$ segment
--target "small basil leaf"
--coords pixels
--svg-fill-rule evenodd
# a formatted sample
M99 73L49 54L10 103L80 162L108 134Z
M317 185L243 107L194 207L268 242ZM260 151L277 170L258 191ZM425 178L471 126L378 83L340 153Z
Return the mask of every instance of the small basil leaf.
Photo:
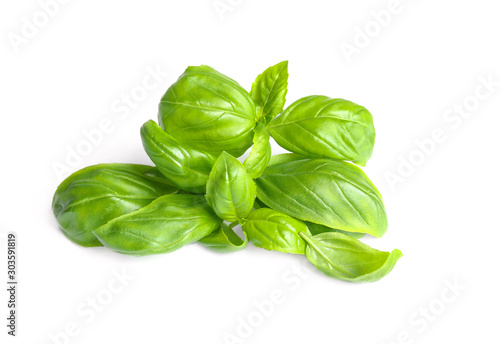
M288 79L288 61L283 61L267 69L261 74L256 79L252 86L250 94L257 105L262 106L262 115L267 124L276 116L283 111L286 99Z
M259 177L263 172L267 166L271 157L271 146L269 142L269 135L266 130L265 125L259 122L258 122L254 130L253 146L250 152L249 157L245 160L243 164L247 171L250 176L254 179Z
M160 127L154 121L150 120L143 125L141 129L141 137L145 151L161 172L171 183L184 190L195 193L204 193L209 174L216 159L214 155L203 151L192 148L179 142Z
M93 232L103 245L117 252L121 253L141 256L146 255L164 253L173 251L187 244L197 241L206 236L219 227L222 221L218 218L207 204L205 198L201 195L178 194L174 195L168 195L160 197L148 205L138 210L114 219Z
M381 195L365 174L355 165L337 160L329 159L302 158L301 159L268 166L263 175L256 180L258 198L271 208L304 221L309 221L345 231L365 233L378 237L382 236L387 228L387 218Z
M208 203L219 217L227 221L236 221L246 217L252 210L256 193L256 186L244 167L236 158L225 152L223 152L218 158L215 163L210 174L207 184L207 191L206 198Z
M333 228L328 227L323 225L310 222L305 222L310 231L312 235L315 235L327 232L340 232L347 235L351 236L353 238L357 239L361 238L365 236L365 233L360 233L345 231Z
M226 151L235 156L241 156L252 144L253 130L256 120L256 106L249 94L238 83L208 66L193 66L188 68L168 90L162 99L159 108L159 124L168 133L180 142L211 153L218 156L222 151Z
M223 253L235 252L243 249L247 246L248 240L245 234L245 240L242 240L229 226L224 223L222 223L220 227L213 232L207 236L198 241L205 247L216 252Z
M60 228L67 238L84 247L101 246L101 244L94 235L92 231L113 219L141 208L147 205L160 196L177 192L178 188L170 185L166 179L158 177L151 177L149 173L155 173L151 166L128 164L101 164L84 168L74 173L61 183L54 194L52 208Z
M309 233L307 226L303 222L281 213L268 208L261 208L252 212L247 219L243 221L242 226L250 241L256 246L264 248L268 250L274 250L288 253L301 254L305 254L306 242L299 236L299 232Z
M334 99L324 96L310 96L298 100L291 105L279 116L269 123L268 128L271 135L280 146L292 152L311 157L326 157L351 161L359 165L364 166L372 154L375 138L375 132L372 115L363 107L349 101L341 99Z
M395 249L390 253L377 250L349 236L339 232L335 233L330 232L316 235L312 237L302 232L301 235L307 243L306 255L309 261L315 265L317 269L329 276L343 280L354 282L374 282L386 276L393 268L398 260L402 255L401 251Z

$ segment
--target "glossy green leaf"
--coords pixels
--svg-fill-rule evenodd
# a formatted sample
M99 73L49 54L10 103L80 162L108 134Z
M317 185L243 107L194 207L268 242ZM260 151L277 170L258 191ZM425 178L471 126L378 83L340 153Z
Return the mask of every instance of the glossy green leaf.
M256 194L256 186L244 167L236 158L225 152L223 152L218 158L213 167L208 180L206 198L208 203L219 217L227 221L233 222L246 217L252 210Z
M267 166L270 160L271 156L271 146L269 140L269 135L266 130L265 125L259 122L258 122L254 130L253 146L250 152L249 157L245 160L243 164L247 171L250 176L254 179L259 177L263 172Z
M205 247L216 252L223 253L235 252L243 249L247 246L248 240L245 235L245 240L241 239L229 226L224 223L222 223L220 227L216 230L207 236L198 241Z
M247 219L243 221L242 226L250 241L256 246L264 248L268 250L275 250L287 253L304 254L306 245L303 239L299 236L299 232L309 233L307 226L303 222L284 214L268 208L261 208L252 212Z
M283 111L286 99L288 80L288 61L283 61L267 69L261 74L256 79L252 86L250 94L257 105L262 106L262 115L266 123L268 123L276 116Z
M401 251L395 249L390 253L377 250L349 236L339 232L335 233L330 232L317 235L311 237L305 233L301 233L301 235L307 243L306 255L309 261L315 265L322 272L331 277L353 282L373 282L379 280L388 274L393 268L398 260L402 255Z
M329 227L323 225L310 222L305 222L308 228L312 235L315 235L328 232L340 232L344 234L348 235L356 239L359 239L365 236L365 233L360 233L345 231Z
M203 195L175 194L160 197L148 205L138 210L114 219L93 232L103 245L117 252L121 253L141 256L146 255L170 252L176 250L185 245L199 240L205 237L220 226L222 222L207 204Z
M179 142L160 127L154 121L150 120L143 125L141 129L141 137L145 151L161 172L169 181L181 189L195 193L204 193L209 174L216 159L215 155L199 150L195 149Z
M258 198L271 208L304 221L314 222L329 227L352 232L366 233L378 237L382 236L387 228L387 217L382 199L378 191L365 174L355 165L337 160L313 158L312 157L295 160L268 166L263 175L256 180Z
M375 138L375 132L372 115L363 107L349 101L341 99L335 99L324 96L310 96L298 100L291 105L279 116L269 123L268 128L271 135L281 147L298 154L311 157L327 157L335 159L351 161L359 165L364 166L372 154Z
M57 189L53 198L52 209L62 231L69 239L78 244L85 247L102 246L94 235L92 231L113 219L141 208L147 205L160 196L178 192L177 188L169 185L168 181L158 176L150 176L158 172L150 166L129 164L101 164L84 168L74 173L62 182Z
M238 83L208 66L190 66L167 91L161 101L159 108L159 123L164 130L180 142L211 153L218 156L223 150L235 156L241 156L252 144L253 131L256 121L256 106L249 94Z

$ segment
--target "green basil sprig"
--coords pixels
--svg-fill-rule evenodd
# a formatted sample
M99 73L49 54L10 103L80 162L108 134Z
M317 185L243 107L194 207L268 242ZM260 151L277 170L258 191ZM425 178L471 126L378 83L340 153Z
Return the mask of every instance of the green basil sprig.
M366 233L380 238L387 230L387 219L384 205L379 192L364 173L357 166L344 162L331 159L299 158L294 156L292 161L270 165L256 181L258 198L271 208L302 220L317 223L329 227L352 232Z
M373 282L388 274L402 255L400 251L380 252L356 240L367 234L379 237L387 230L387 218L381 195L361 169L354 165L365 165L372 153L375 137L372 115L363 107L349 101L321 96L311 96L300 99L284 110L288 88L288 62L284 61L268 68L256 78L248 93L237 82L207 66L189 67L166 92L159 105L159 125L152 121L145 122L140 131L145 151L157 167L126 164L104 164L86 168L70 176L58 187L53 200L53 210L63 234L82 246L105 246L117 252L134 255L146 255L170 252L194 241L215 252L234 252L244 249L250 240L257 247L289 253L305 255L319 270L332 277L353 282ZM280 146L293 153L272 156L270 140L271 136ZM238 223L242 226L244 237L238 236L233 229ZM243 164L237 159L253 145Z
M162 195L176 193L179 189L169 184L167 180L158 176L157 170L145 165L127 164L99 164L82 169L74 173L63 181L57 189L53 197L52 208L61 230L67 238L84 247L101 246L101 244L94 235L92 231L113 219L141 208L147 205Z
M268 250L274 250L288 253L301 254L305 254L306 245L304 240L300 237L299 232L309 233L307 226L302 222L292 217L268 208L261 208L252 212L247 219L243 221L242 226L250 241L256 246L264 248Z
M393 268L398 260L402 255L401 251L395 249L390 253L377 250L347 235L337 232L324 233L312 236L302 232L300 234L307 243L306 255L309 261L314 264L316 268L331 277L352 282L374 282L386 276Z
M198 241L218 228L222 222L207 204L203 195L175 194L160 197L148 205L131 213L113 219L93 232L103 245L117 252L138 256L171 252L187 244Z
M167 133L159 126L154 121L150 120L143 125L141 129L141 137L145 151L164 176L175 185L181 189L195 193L204 193L209 174L216 160L216 156L206 152L198 150L181 143Z
M256 187L254 182L247 172L245 168L236 158L223 151L216 161L213 167L208 180L206 198L208 203L219 217L227 221L233 222L246 217L252 210L256 194Z
M375 138L375 131L371 113L363 107L349 101L341 99L335 99L324 96L310 96L298 100L288 107L282 114L271 121L268 126L269 132L279 145L292 152L311 157L327 157L335 159L351 161L359 165L364 166L372 154Z
M257 120L256 106L249 94L238 83L208 66L189 67L167 91L161 100L159 108L159 124L166 132L182 143L187 144L197 149L209 152L217 156L224 151L236 156L240 156L252 145L253 129Z

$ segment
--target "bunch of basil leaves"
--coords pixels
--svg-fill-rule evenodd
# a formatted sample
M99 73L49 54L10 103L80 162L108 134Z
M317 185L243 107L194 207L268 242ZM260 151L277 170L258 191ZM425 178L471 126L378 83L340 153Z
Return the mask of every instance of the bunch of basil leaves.
M146 152L156 167L131 164L103 164L87 167L73 174L60 184L53 198L53 210L62 231L73 242L88 247L103 245L117 252L135 255L146 255L170 252L190 243L197 242L217 252L241 251L250 241L256 246L271 250L303 255L322 272L331 277L354 282L373 282L388 274L402 254L396 249L389 253L376 250L357 240L367 234L380 238L387 230L387 218L381 194L357 165L364 166L372 153L375 137L372 115L363 107L349 101L321 96L309 96L298 100L284 109L288 80L288 64L285 60L259 74L249 93L235 81L207 66L189 67L167 91L159 104L159 124L150 120L141 127L141 138ZM271 156L270 136L282 147L292 153ZM239 224L243 227L244 239L237 235L232 228ZM249 155L242 163L237 159L251 147Z

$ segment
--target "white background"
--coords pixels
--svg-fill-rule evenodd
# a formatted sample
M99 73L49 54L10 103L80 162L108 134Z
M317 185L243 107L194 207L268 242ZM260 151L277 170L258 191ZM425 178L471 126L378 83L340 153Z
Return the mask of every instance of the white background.
M308 1L222 0L232 8L219 16L212 0L182 1L73 0L61 5L44 24L39 1L2 1L0 17L2 35L0 73L1 211L0 310L2 343L56 343L49 335L59 336L59 343L231 343L223 339L225 334L237 336L240 320L259 319L257 303L269 299L274 289L284 293L284 298L245 339L233 343L461 343L498 343L500 336L498 331L500 298L498 291L500 179L498 175L500 87L496 86L475 105L475 91L482 78L500 81L499 9L492 0L457 1L403 0L384 27L374 23L374 14L391 8L391 0L364 1ZM156 119L158 101L168 87L188 65L208 64L249 88L255 77L270 65L289 59L289 89L286 105L303 96L319 94L348 99L367 107L373 113L377 135L375 151L365 170L384 196L390 223L387 234L381 239L370 238L364 241L381 250L401 249L404 255L391 274L377 283L357 285L329 279L309 266L304 258L255 248L228 255L212 253L194 243L171 254L139 258L120 255L101 248L82 248L70 242L60 232L50 210L52 194L62 180L54 170L54 165L67 163L68 149L76 149L85 139L83 132L96 130L103 119L111 121L112 129L68 170L72 171L101 162L150 163L140 144L139 128L147 119ZM19 280L18 338L6 336L6 232L17 232ZM117 113L120 97L138 91L150 68L169 72L131 108ZM134 277L90 320L87 303L90 297L110 295L107 287L122 270ZM36 16L38 30L17 46L10 41ZM435 130L441 130L446 137L423 154L415 141L428 141ZM368 29L371 36L348 60L340 47L362 43L359 32ZM386 177L397 175L403 159L415 164L392 189ZM448 110L466 101L470 110L463 120ZM454 295L447 285L454 283L461 285ZM76 336L66 339L60 334L67 330ZM300 278L293 269L301 267Z

